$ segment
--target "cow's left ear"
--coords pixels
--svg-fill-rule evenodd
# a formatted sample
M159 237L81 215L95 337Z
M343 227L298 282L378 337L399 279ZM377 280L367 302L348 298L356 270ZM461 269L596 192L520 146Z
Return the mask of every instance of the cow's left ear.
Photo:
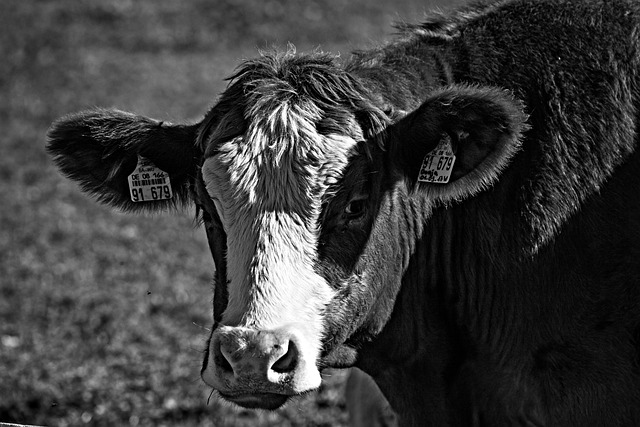
M510 92L498 88L454 85L444 88L434 93L416 110L396 124L393 131L396 143L392 150L395 162L412 185L443 201L463 199L491 185L519 147L522 133L527 129L526 121L527 117L523 110L523 104L514 98Z

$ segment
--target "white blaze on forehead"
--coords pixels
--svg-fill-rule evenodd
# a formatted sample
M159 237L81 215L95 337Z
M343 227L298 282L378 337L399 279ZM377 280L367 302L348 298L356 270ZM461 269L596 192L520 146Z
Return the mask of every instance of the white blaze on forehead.
M252 111L251 116L265 119L251 119L246 134L221 144L216 154L206 160L203 166L203 175L210 197L219 201L220 213L227 236L227 266L229 301L221 322L228 325L273 329L289 324L305 325L306 331L316 338L318 347L322 326L322 311L333 295L333 291L314 270L318 233L316 227L320 213L322 198L328 185L339 179L355 149L356 142L353 138L340 135L323 136L316 132L314 121L318 119L318 113L312 109L284 103L267 111Z

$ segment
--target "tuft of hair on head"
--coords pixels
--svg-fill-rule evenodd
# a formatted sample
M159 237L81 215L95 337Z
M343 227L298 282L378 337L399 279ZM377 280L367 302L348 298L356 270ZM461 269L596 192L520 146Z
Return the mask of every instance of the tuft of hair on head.
M234 95L242 94L247 118L247 110L254 104L260 102L286 102L294 104L302 102L313 102L325 117L335 117L347 111L353 114L362 128L364 138L371 138L380 133L389 125L389 119L373 101L373 96L357 77L338 64L336 55L317 51L305 54L297 54L292 46L287 51L282 52L276 51L262 52L260 57L246 61L238 67L233 75L229 77L230 85L220 101L225 102L227 92Z

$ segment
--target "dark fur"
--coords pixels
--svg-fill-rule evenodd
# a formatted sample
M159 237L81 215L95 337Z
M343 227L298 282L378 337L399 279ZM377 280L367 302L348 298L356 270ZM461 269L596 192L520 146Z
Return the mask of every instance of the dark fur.
M526 106L530 125L520 150L493 189L447 209L436 207L427 199L410 195L391 173L381 187L394 189L378 212L364 257L373 260L361 269L379 271L380 297L363 329L376 338L360 351L360 365L376 379L407 425L640 425L640 384L638 331L640 322L640 207L637 188L640 183L636 127L638 100L638 5L628 2L544 2L503 2L487 7L475 6L453 16L436 18L421 26L408 28L404 39L394 47L405 54L411 46L424 53L426 44L448 62L453 80L510 89ZM419 157L410 147L402 169L412 175ZM392 48L385 48L361 65L391 62L384 57ZM397 137L408 147L422 142L401 131ZM404 272L378 270L377 265L406 265ZM378 334L379 319L390 319ZM395 298L390 283L400 290Z
M160 131L163 148L149 140L161 128L157 122L116 112L88 113L57 122L50 132L49 149L64 172L106 202L131 209L125 199L127 170L133 169L132 160L142 149L160 165L170 152L181 161L164 165L188 183L204 153L215 154L216 143L245 132L244 113L249 97L269 92L269 84L288 84L293 94L321 105L327 119L317 127L369 136L324 207L316 268L339 293L326 312L327 332L320 366L345 366L355 363L373 376L406 425L640 426L640 154L636 153L640 6L630 1L517 0L475 5L449 15L434 15L421 25L403 27L398 41L357 55L341 69L327 55L271 55L246 63L200 125ZM444 135L453 139L459 160L452 184L441 186L415 183L416 170L423 157ZM218 271L214 319L219 319L226 302L224 233L200 181L193 196L204 209L207 231ZM355 219L343 214L354 195L368 195L365 214Z

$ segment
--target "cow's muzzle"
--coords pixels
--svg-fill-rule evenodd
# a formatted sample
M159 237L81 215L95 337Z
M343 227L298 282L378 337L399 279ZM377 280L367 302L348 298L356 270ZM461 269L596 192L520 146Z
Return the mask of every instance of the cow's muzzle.
M294 325L273 330L261 330L243 327L220 326L213 331L209 344L207 361L202 373L203 380L219 392L222 397L243 407L255 408L274 409L284 404L289 397L309 391L319 387L321 380L320 374L316 366L317 351L305 339L303 334Z

